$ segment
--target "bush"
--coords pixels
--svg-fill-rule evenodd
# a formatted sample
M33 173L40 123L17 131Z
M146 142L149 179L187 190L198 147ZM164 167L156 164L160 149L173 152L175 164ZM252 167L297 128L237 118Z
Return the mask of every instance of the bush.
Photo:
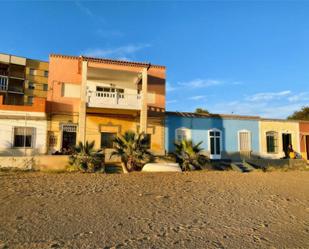
M188 140L183 140L175 144L175 150L176 162L179 163L183 171L194 170L198 170L202 169L203 165L205 165L209 161L207 157L201 154L202 148L200 148L200 146L202 142L197 143L199 144L194 145L191 140L187 141Z
M85 172L96 172L98 171L103 172L105 171L104 158L104 154L102 150L94 150L94 146L95 142L88 143L88 141L86 141L86 143L79 142L77 146L73 147L72 153L70 156L70 165L77 168L79 170Z
M114 150L111 155L111 157L116 156L120 157L122 164L123 172L125 173L142 169L143 165L152 160L153 156L148 149L148 145L149 141L147 137L144 133L137 134L131 131L128 131L123 134L125 135L117 136L114 140Z

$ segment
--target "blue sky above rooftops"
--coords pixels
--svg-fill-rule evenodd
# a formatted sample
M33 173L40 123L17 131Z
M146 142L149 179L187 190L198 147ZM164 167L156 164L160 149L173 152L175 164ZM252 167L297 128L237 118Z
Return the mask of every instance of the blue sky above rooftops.
M309 1L198 1L194 2L184 1L180 2L172 1L122 1L96 2L80 1L52 2L36 2L10 1L0 3L2 11L2 19L0 51L47 61L49 53L59 53L71 55L81 55L137 61L144 61L167 66L167 110L176 111L193 111L197 107L205 108L214 113L230 113L250 115L261 115L267 117L284 118L295 110L309 103Z

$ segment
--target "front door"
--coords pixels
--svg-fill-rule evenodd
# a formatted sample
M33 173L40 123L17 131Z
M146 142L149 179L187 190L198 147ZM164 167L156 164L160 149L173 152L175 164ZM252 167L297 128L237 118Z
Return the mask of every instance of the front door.
M309 135L307 135L306 138L306 146L307 156L307 160L309 160Z
M76 125L73 125L69 124L67 125L63 125L62 128L62 150L68 150L74 146L76 145Z
M239 151L241 158L244 157L250 157L251 149L251 145L250 132L248 131L242 130L244 131L239 131L238 135L239 135L238 141L239 143L238 148L239 146Z
M283 133L282 136L282 146L283 146L282 148L285 153L286 156L288 156L288 146L291 145L292 145L292 143L291 134L289 133Z
M210 130L209 133L209 137L210 155L210 159L221 159L221 131L217 130Z

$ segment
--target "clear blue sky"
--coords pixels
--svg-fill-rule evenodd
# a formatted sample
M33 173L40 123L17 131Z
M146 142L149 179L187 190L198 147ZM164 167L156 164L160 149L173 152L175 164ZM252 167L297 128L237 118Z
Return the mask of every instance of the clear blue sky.
M0 51L33 58L48 60L48 53L61 53L71 55L85 55L139 61L146 61L167 66L167 110L180 111L192 111L197 107L205 108L214 113L232 113L284 118L295 110L309 103L309 2L301 1L288 1L260 2L256 1L170 2L155 1L109 2L21 2L0 2L2 21L0 47Z

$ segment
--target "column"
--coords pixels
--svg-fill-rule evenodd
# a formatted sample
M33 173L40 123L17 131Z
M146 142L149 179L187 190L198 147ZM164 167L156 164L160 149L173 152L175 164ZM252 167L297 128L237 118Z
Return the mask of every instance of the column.
M87 95L86 91L87 87L87 69L88 65L87 61L82 61L82 75L81 90L80 99L79 118L79 124L78 122L79 132L78 141L85 143L86 139L86 107Z
M147 72L147 68L143 68L142 73L142 90L141 103L140 122L140 132L147 132L147 94L147 89L148 81L147 83L148 77Z

